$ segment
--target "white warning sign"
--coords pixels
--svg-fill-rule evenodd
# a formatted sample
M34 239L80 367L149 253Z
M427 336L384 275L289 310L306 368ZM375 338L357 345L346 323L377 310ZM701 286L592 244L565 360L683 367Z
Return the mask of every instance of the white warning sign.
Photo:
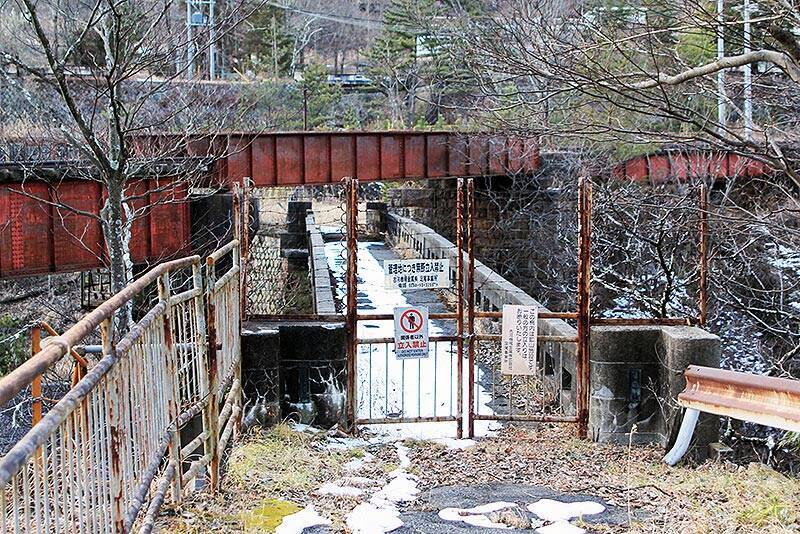
M426 289L447 288L451 287L449 272L449 259L417 259L413 260L384 260L385 289Z
M428 309L424 307L395 307L394 312L395 352L398 359L410 359L427 358L429 341L428 326Z
M538 306L504 305L502 320L502 340L501 373L512 375L533 375L537 373L537 352Z

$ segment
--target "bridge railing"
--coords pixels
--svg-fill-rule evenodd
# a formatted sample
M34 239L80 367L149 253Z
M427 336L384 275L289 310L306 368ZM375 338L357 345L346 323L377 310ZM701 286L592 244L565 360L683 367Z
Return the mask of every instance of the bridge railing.
M37 376L99 326L103 337L103 356L0 461L0 532L129 532L136 526L147 533L151 528L168 491L176 502L206 468L212 483L216 484L220 452L234 431L241 409L238 371L239 285L238 241L234 241L208 257L205 275L198 255L159 265L94 310L61 336L55 336L47 346L18 369L0 380L0 397L7 401L24 387L29 376ZM118 342L113 344L113 314L133 298L150 302L149 308ZM180 431L192 420L202 419L202 429L188 443ZM227 255L228 270L217 279L214 265Z

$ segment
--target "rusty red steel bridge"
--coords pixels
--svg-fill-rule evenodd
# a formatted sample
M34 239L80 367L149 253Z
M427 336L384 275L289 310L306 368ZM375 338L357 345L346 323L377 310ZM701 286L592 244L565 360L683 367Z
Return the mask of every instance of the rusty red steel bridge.
M152 157L166 153L176 160L207 160L206 185L227 189L248 179L254 187L276 187L335 184L345 177L357 178L359 182L489 176L535 172L542 164L537 140L510 136L432 131L363 131L339 132L230 133L205 136L164 135L136 137L134 145L140 155ZM73 161L49 162L57 178L19 180L20 164L0 162L0 278L85 270L105 266L105 246L98 214L104 202L104 189L98 181L62 176ZM180 171L157 178L145 177L131 181L126 192L134 210L141 210L132 225L131 256L134 264L155 263L190 252L191 222L189 203L174 201L188 198L190 191ZM632 159L612 169L613 177L656 183L699 177L723 177L738 173L757 176L769 171L763 163L733 154L697 150L693 151L665 151Z

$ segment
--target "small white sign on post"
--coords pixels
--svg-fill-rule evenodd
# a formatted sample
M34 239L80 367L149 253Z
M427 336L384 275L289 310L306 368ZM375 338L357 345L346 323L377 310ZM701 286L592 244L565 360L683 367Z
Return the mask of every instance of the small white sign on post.
M502 340L501 373L512 375L537 375L537 345L538 323L538 306L504 305L502 317Z
M427 358L429 341L428 326L428 308L421 307L398 307L394 308L395 353L398 359L412 359Z
M449 259L416 259L412 260L384 260L385 289L428 289L447 288L451 287L449 272Z

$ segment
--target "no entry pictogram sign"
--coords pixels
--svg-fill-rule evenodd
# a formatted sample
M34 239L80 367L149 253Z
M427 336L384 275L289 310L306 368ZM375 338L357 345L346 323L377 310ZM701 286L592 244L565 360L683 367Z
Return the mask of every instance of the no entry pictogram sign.
M418 310L412 308L401 313L400 320L400 327L403 333L412 334L416 333L423 327L423 320L422 316Z
M398 307L394 309L395 353L398 359L427 358L429 341L428 328L428 309L424 307Z

